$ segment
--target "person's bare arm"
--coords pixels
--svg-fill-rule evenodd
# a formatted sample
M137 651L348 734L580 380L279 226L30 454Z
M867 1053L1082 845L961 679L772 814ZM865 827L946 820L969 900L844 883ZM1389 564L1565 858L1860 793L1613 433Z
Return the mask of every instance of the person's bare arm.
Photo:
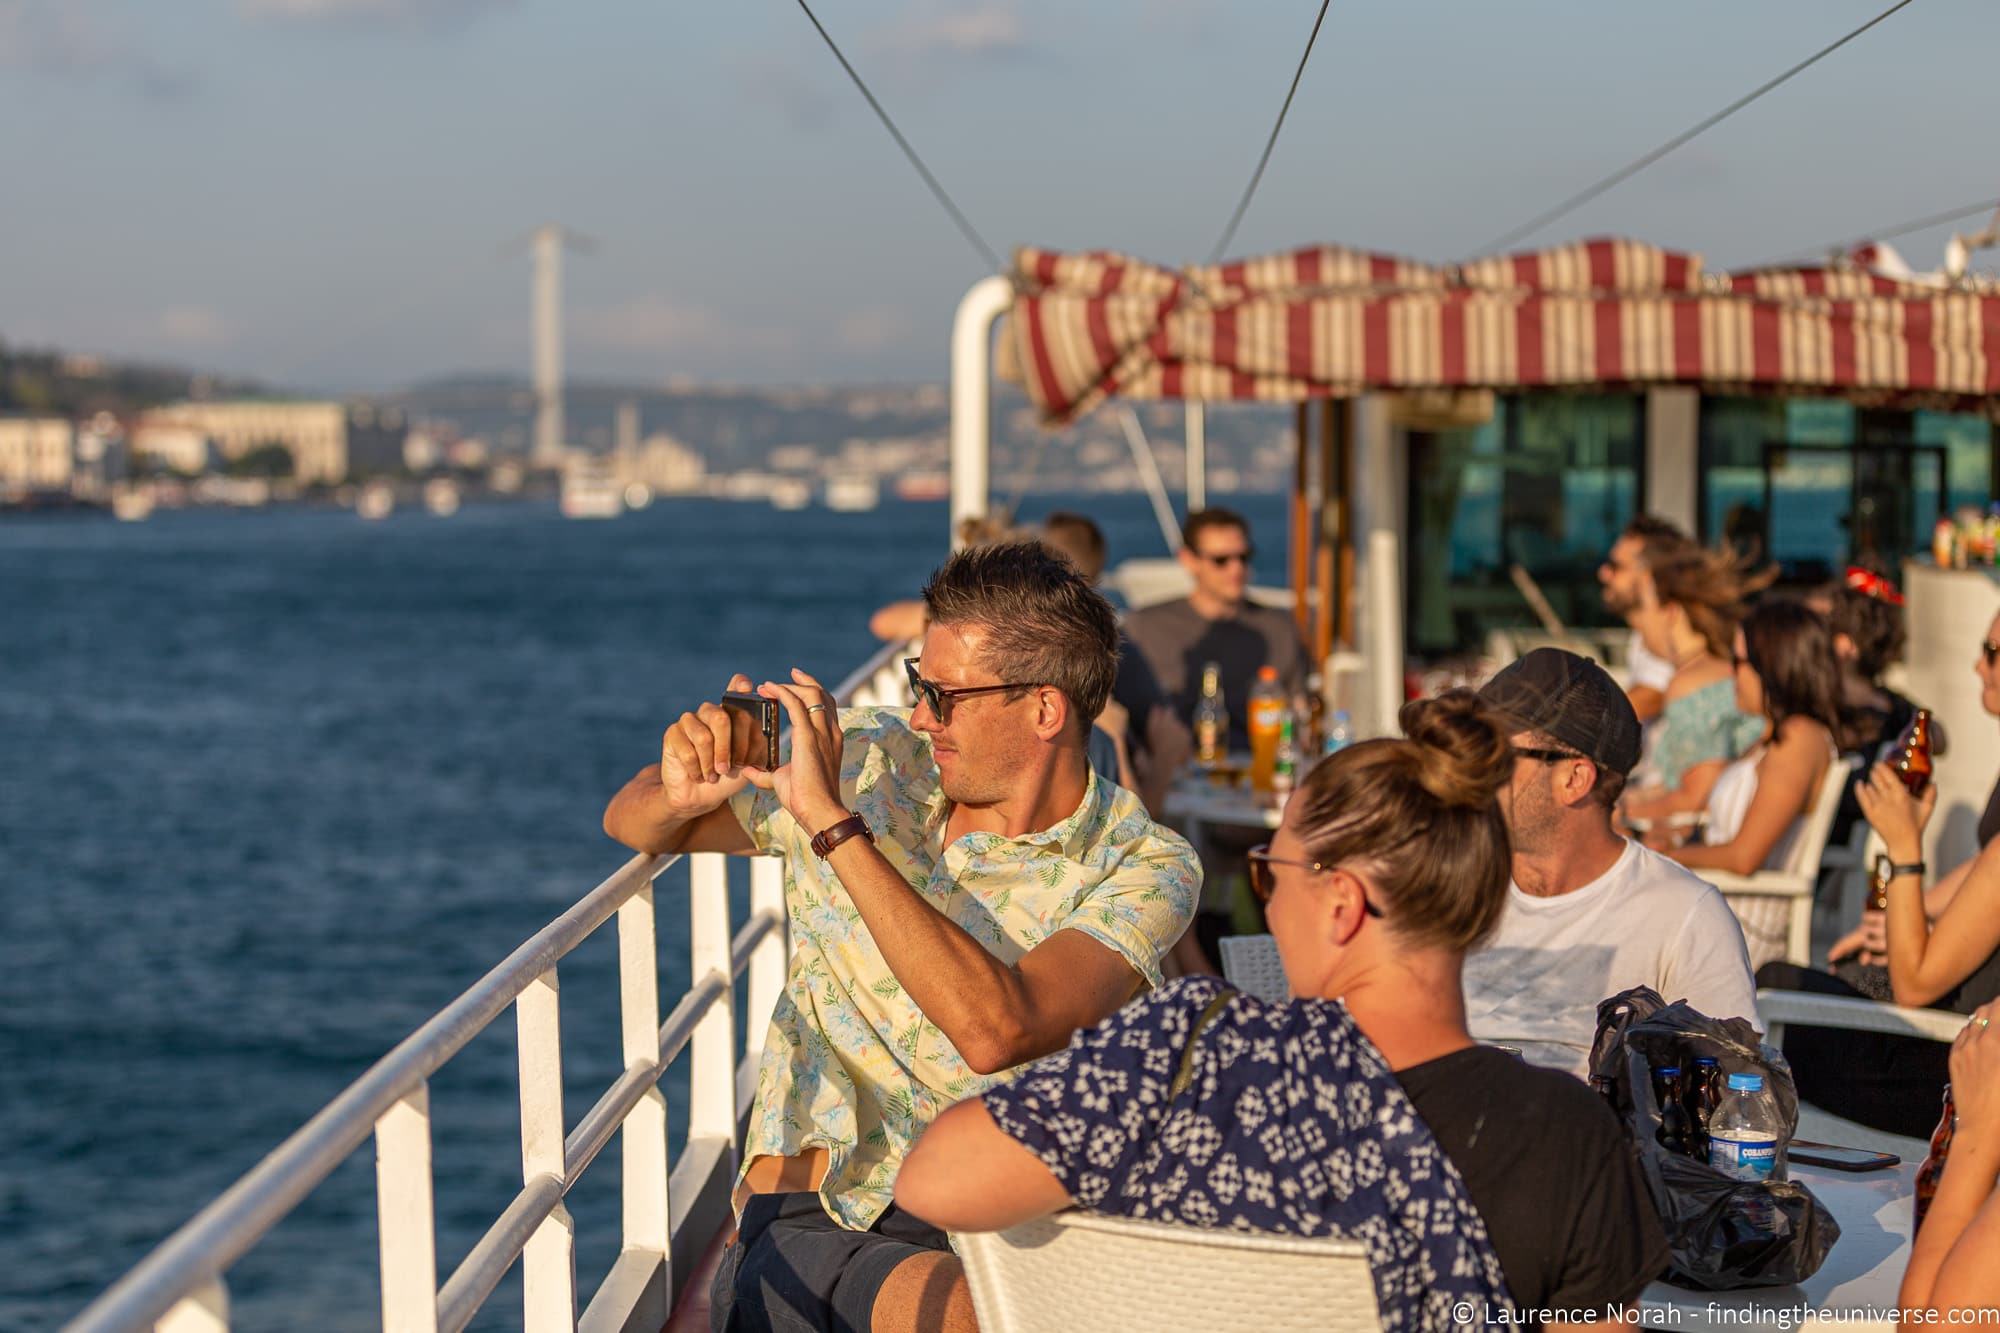
M2000 1216L1995 1216L1994 1182L2000 1171L2000 1036L1986 1026L1995 1015L1996 1005L1982 1006L1952 1044L1949 1075L1959 1122L1945 1170L1922 1227L1917 1233L1899 1293L1899 1307L1908 1310L2000 1305L2000 1271L1993 1262L1996 1244L2000 1244Z
M1645 685L1634 685L1627 690L1627 698L1642 725L1656 719L1664 710L1665 694L1661 689Z
M827 858L856 907L896 981L928 1019L943 1032L972 1070L988 1075L1064 1047L1077 1029L1098 1023L1132 996L1144 980L1121 954L1081 931L1061 928L1012 964L1002 961L931 904L896 871L867 838L845 839ZM819 832L849 817L839 798L840 728L830 695L815 680L795 669L793 685L770 683L761 688L785 707L793 726L791 761L773 774L752 774L752 782L772 788L802 827ZM1134 863L1118 874L1148 875L1148 866Z
M1658 821L1675 814L1700 812L1704 810L1715 783L1727 766L1727 760L1714 759L1691 766L1685 770L1677 787L1656 793L1637 796L1625 804L1624 812L1628 818Z
M748 778L727 764L749 723L715 703L704 703L672 724L663 735L660 761L641 770L612 797L603 816L603 829L614 840L649 855L698 851L745 853L755 850L751 840L727 802L748 784ZM730 681L730 691L748 690L749 680L740 674Z
M1893 999L1901 1005L1928 1005L1951 991L2000 946L2000 850L1991 846L1927 894L1918 875L1897 875L1889 881L1884 915L1885 943ZM1880 838L1892 864L1916 864L1922 860L1922 835L1936 808L1938 796L1935 784L1914 797L1889 765L1876 764L1856 791L1861 810ZM1941 910L1931 905L1940 899L1945 905Z
M1788 728L1757 763L1757 789L1735 837L1721 844L1688 846L1668 851L1670 857L1693 869L1711 868L1745 876L1762 868L1773 849L1802 814L1829 760L1817 727Z
M890 603L873 612L869 624L870 630L878 639L888 643L905 643L923 636L928 620L925 603L920 600L907 600Z
M1067 1208L1073 1199L1041 1159L998 1126L982 1101L975 1097L949 1108L927 1128L898 1171L895 1187L896 1205L935 1226L952 1231L979 1232L1000 1230Z

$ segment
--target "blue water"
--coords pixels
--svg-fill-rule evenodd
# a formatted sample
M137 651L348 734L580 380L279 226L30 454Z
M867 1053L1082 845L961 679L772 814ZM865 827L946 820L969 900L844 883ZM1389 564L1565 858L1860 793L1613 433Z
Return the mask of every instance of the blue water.
M367 525L342 512L163 513L138 526L75 518L0 519L0 1292L0 1329L48 1328L75 1312L393 1045L624 859L598 829L606 796L650 758L670 717L741 669L760 679L800 663L832 683L872 651L864 618L876 603L914 592L944 546L943 506L889 503L865 516L676 500L612 523L570 523L537 506L471 507L448 521L410 513ZM230 1275L238 1328L339 1330L376 1327L372 1151L365 1147ZM513 1023L503 1018L433 1081L441 1278L519 1188ZM562 967L568 1117L572 1125L619 1068L613 936L607 930ZM615 1147L571 1194L586 1298L617 1251ZM1155 522L1135 496L1074 502L1105 522L1115 558L1164 552ZM1283 581L1282 502L1253 496L1241 504L1261 529L1260 581ZM685 918L663 893L661 971L669 998L686 987ZM518 1272L490 1300L479 1327L518 1327ZM682 1124L683 1088L669 1080L672 1124Z

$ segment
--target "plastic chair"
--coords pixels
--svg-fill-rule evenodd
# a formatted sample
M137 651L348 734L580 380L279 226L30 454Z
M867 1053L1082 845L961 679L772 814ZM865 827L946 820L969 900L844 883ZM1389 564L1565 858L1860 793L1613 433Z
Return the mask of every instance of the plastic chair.
M1282 1002L1292 997L1274 936L1268 934L1223 936L1219 942L1224 979L1233 987L1265 1001Z
M1282 1330L1319 1333L1372 1333L1381 1327L1366 1253L1360 1241L1178 1226L1068 1211L996 1233L954 1233L953 1245L961 1256L982 1333L1075 1333L1079 1330L1147 1329L1163 1333L1270 1333Z
M1931 1009L1911 1008L1856 998L1760 988L1756 995L1759 1022L1769 1046L1780 1049L1787 1024L1853 1031L1878 1032L1950 1043L1969 1020L1966 1015ZM1910 1163L1920 1162L1929 1149L1924 1141L1869 1128L1801 1101L1797 1138L1895 1153Z
M1696 872L1722 892L1744 923L1753 971L1775 957L1804 966L1810 963L1814 890L1827 841L1852 765L1851 759L1840 758L1830 763L1812 807L1804 816L1785 866L1741 876L1713 869ZM1759 906L1775 898L1785 903L1785 926L1782 945L1764 935L1752 919L1745 917L1744 908Z

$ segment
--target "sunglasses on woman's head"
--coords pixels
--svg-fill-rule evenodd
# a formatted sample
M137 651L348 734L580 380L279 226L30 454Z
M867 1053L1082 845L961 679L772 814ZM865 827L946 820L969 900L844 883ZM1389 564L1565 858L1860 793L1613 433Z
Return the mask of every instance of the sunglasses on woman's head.
M1275 857L1271 855L1269 844L1261 844L1250 849L1246 855L1251 891L1260 903L1269 903L1276 886L1274 865L1290 865L1316 873L1324 872L1334 868L1319 862ZM1364 911L1371 916L1382 918L1384 913L1363 894Z

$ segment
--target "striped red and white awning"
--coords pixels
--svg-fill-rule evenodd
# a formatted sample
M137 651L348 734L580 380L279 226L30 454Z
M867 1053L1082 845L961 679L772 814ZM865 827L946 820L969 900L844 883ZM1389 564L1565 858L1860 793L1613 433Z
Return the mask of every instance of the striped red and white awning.
M1286 402L1376 390L1562 388L1693 383L1721 390L1843 396L1873 402L1907 401L2000 415L2000 298L1991 286L1944 286L1891 279L1857 266L1769 269L1731 275L1703 273L1700 258L1626 240L1590 240L1563 247L1443 267L1330 246L1178 272L1109 252L1065 254L1023 247L1015 258L1016 297L1002 345L1001 374L1023 383L1050 425L1073 420L1109 396Z

